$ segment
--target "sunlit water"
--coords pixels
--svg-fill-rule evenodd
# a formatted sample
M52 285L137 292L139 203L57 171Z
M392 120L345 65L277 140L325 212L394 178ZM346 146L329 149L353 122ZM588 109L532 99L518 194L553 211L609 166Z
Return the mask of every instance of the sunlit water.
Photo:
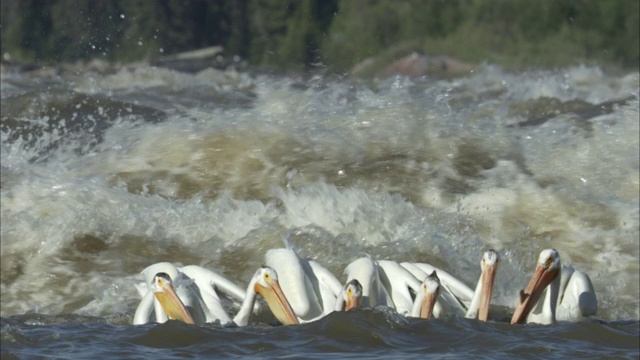
M637 358L640 310L639 130L638 73L608 74L594 67L512 73L488 66L455 80L393 78L379 83L358 83L323 75L310 79L210 70L191 75L142 65L104 74L84 70L45 77L11 72L2 75L1 290L2 356L83 358L92 353L102 358L212 356L416 358L426 355L445 357L581 356ZM441 267L470 285L478 279L481 253L490 247L500 252L502 259L492 303L510 310L529 278L540 250L554 246L564 262L590 275L600 303L597 317L584 322L541 326L510 326L500 316L488 324L452 317L430 321L404 318L387 309L366 309L291 328L270 326L260 321L244 329L209 325L199 329L182 324L129 326L139 298L133 285L140 270L157 261L202 265L219 272L244 287L269 248L279 247L287 234L303 256L315 258L342 281L344 266L366 253L380 259L428 262Z

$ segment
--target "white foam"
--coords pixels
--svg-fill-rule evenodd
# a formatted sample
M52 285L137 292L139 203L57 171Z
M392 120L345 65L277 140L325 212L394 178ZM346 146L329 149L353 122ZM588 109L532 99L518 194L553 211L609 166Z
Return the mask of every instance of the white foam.
M211 91L229 91L249 88L253 86L251 79L248 75L231 69L225 71L208 68L192 75L164 68L145 66L136 66L130 67L126 66L119 69L115 74L103 76L96 74L89 74L79 79L75 86L74 91L92 94L113 91L127 91L155 88L163 88L177 91L197 87L204 87Z
M502 262L496 285L496 303L512 306L518 290L526 284L539 250L556 246L565 262L591 275L606 319L638 318L639 167L637 74L614 78L592 67L510 74L489 66L470 77L428 84L398 79L380 84L376 91L343 83L311 84L305 89L292 86L293 80L261 77L250 81L258 97L250 108L208 110L198 107L170 116L160 124L117 118L94 150L76 153L63 144L42 158L38 156L61 137L53 132L29 146L27 140L10 141L11 133L2 133L1 244L2 258L13 260L3 271L1 309L2 316L35 310L46 313L74 312L98 316L133 311L138 297L130 277L149 264L160 260L210 265L228 270L233 281L244 283L243 275L254 271L267 246L278 246L280 236L291 231L305 252L337 271L366 251L375 256L403 261L423 256L446 263L447 269L471 285L477 280L481 253L490 247L500 250ZM139 68L100 78L89 75L79 89L93 95L145 90L156 95L154 88L191 89L201 85L222 92L243 87L244 76L220 80L221 73L207 72L195 76L154 68ZM548 97L598 102L622 97L634 92L637 98L610 114L589 121L587 130L561 118L538 126L510 129L509 102ZM456 109L448 100L470 99L464 109ZM91 249L83 250L78 238Z

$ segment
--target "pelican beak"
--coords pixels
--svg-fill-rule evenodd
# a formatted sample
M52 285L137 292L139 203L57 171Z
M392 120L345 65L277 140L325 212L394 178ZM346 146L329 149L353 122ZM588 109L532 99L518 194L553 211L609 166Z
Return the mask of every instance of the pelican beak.
M420 318L431 319L433 315L433 310L438 296L440 291L440 281L437 275L434 271L431 275L427 277L423 283L424 291L424 296L421 303L420 308Z
M154 295L161 305L169 319L182 321L188 324L195 324L193 319L180 299L177 295L172 285L159 278L157 282L159 289L160 290L154 291Z
M534 273L526 289L520 291L520 302L515 310L510 324L521 324L525 322L529 314L541 296L545 288L558 276L560 271L559 268L550 269L540 264L538 264Z
M359 307L362 299L362 297L355 294L354 293L350 287L347 292L347 298L345 304L345 311L349 311Z
M486 266L482 274L482 292L480 296L480 302L478 316L479 321L487 321L492 293L497 269L497 263L495 264Z
M422 303L420 310L420 317L426 319L431 319L433 315L433 311L439 291L439 287L436 291L426 294Z
M254 288L254 291L263 297L276 318L284 325L290 325L299 324L298 319L291 307L278 282L274 280L267 288L257 282Z

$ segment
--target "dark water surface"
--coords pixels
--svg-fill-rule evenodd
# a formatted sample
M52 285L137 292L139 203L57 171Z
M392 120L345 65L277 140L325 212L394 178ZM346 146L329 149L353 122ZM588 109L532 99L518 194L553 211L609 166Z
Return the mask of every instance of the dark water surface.
M317 322L296 326L255 325L246 327L224 327L211 324L204 327L196 327L173 321L162 324L150 324L139 326L116 324L97 318L50 317L39 315L27 315L2 318L2 358L40 358L81 359L92 357L103 359L142 358L174 359L191 358L280 358L353 359L477 358L496 359L525 358L604 358L637 359L639 355L639 323L635 321L561 323L551 326L526 325L514 326L504 322L492 322L486 323L454 317L431 320L409 319L383 309L369 309L346 313L333 313Z

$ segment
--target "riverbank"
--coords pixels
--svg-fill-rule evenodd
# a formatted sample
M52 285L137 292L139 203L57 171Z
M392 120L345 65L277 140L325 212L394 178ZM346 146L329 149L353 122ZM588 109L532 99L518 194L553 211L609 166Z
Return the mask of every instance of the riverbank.
M98 59L115 63L146 61L152 63L158 59L196 49L221 46L229 59L241 58L251 66L274 70L319 72L342 74L350 72L355 65L372 58L385 58L387 63L404 58L413 53L452 58L467 64L491 63L506 69L553 68L582 65L613 69L635 70L640 60L639 49L640 6L638 2L608 1L560 2L550 0L536 1L469 1L426 2L418 1L376 2L367 0L349 1L221 1L213 2L199 1L162 3L139 1L114 1L89 3L73 0L56 0L45 2L2 0L1 50L3 61L50 64Z

